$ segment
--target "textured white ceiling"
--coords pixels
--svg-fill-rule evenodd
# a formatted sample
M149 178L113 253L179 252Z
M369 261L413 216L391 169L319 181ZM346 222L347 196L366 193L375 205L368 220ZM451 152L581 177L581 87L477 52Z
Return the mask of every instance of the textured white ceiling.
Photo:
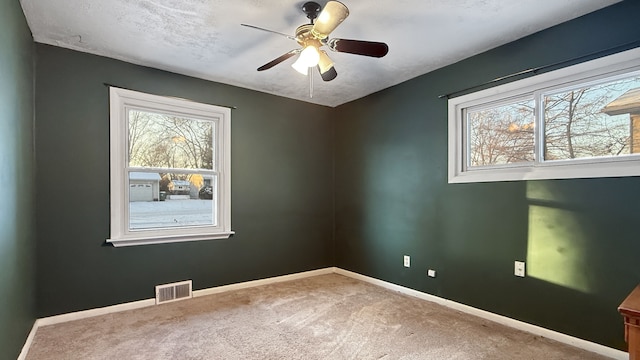
M272 0L20 0L35 41L122 60L138 64L327 106L336 106L365 96L473 55L612 4L620 0L388 0L381 1L343 0L350 10L350 16L332 33L331 37L387 42L390 49L387 56L379 59L343 53L329 52L339 76L331 82L323 82L317 73L314 77L313 98L309 98L309 80L290 67L296 58L290 59L267 71L257 72L258 67L299 46L296 42L281 36L240 26L245 23L292 35L296 27L309 22L301 8L305 1ZM316 1L323 6L327 1Z

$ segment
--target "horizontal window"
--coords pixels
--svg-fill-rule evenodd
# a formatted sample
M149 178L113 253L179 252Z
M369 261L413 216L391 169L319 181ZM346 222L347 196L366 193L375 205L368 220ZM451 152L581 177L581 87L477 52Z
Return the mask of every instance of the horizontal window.
M636 49L455 98L449 100L449 183L565 178L631 176L640 175L640 50Z

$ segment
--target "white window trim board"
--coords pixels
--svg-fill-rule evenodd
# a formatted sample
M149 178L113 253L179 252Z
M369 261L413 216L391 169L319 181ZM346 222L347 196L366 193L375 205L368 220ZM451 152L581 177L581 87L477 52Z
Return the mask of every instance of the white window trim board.
M491 88L449 99L448 104L448 183L459 183L551 179L640 176L640 156L631 155L620 158L585 159L539 163L535 165L517 165L479 169L464 170L466 146L464 142L463 109L506 99L544 93L550 90L569 86L580 82L585 83L634 71L640 70L640 47L612 55ZM536 127L536 155L540 154L541 126ZM541 111L536 111L536 125L541 123ZM536 103L538 110L540 104Z
M182 99L148 94L110 86L110 164L111 234L107 242L116 247L191 241L222 239L228 238L234 233L231 229L231 157L230 153L231 131L230 126L231 112L229 108L194 102ZM216 197L218 213L217 226L209 226L142 230L131 231L127 228L128 204L128 191L126 173L127 124L125 120L127 110L129 106L191 117L207 119L216 122L216 162L219 166L211 171L204 171L217 174L219 193Z

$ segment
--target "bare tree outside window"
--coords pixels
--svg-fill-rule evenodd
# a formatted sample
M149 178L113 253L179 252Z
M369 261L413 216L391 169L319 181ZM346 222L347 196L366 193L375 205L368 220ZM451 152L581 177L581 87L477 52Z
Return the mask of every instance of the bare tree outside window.
M534 102L530 99L479 110L470 110L467 114L469 132L468 139L469 153L468 166L471 167L512 164L533 161L535 157L534 138Z
M192 169L213 169L213 140L214 124L210 121L192 119L162 114L151 113L138 110L129 110L129 165L139 167Z
M609 115L602 111L606 106L624 93L632 89L640 87L640 77L633 77L625 79L613 81L602 84L579 88L546 95L543 97L544 115L544 160L549 161L571 159L605 157L613 157L631 154L630 140L633 129L628 114Z
M630 114L606 112L604 108L622 95L640 88L640 77L633 77L596 85L544 95L543 99L544 113L544 161L628 155L632 152L631 135L633 131L640 132L633 125L640 122L630 121ZM535 125L534 110L535 104L533 100L523 100L497 106L467 111L468 133L468 168L532 162L535 161Z

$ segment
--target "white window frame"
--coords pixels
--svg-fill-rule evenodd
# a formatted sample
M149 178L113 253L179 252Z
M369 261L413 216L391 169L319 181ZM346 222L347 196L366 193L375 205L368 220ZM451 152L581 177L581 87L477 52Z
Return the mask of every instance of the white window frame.
M182 99L148 94L110 86L109 92L110 100L110 166L111 234L107 241L116 247L127 246L229 238L234 233L231 229L231 125L231 109L223 107L195 102ZM215 158L218 186L218 193L213 197L217 203L217 218L214 226L201 226L173 228L130 230L128 225L129 213L129 179L127 171L128 163L128 134L127 113L130 108L142 109L154 112L175 114L181 116L209 120L215 122Z
M640 47L550 72L449 99L448 104L448 183L461 183L553 179L640 176L640 154L627 155L617 158L611 157L546 161L542 161L542 142L544 138L544 115L541 106L541 99L544 94L564 88L569 88L611 77L620 76L640 70ZM536 160L532 163L522 163L499 166L476 167L472 169L466 169L466 156L467 146L465 141L466 133L464 115L466 109L481 107L493 103L500 103L512 98L533 97L535 102L535 154Z

